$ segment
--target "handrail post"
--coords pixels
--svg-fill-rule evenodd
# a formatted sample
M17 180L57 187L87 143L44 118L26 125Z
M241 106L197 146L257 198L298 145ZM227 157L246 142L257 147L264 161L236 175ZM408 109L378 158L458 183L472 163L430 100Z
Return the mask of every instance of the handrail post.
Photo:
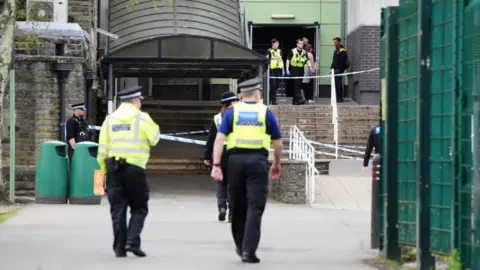
M379 206L380 201L379 199L381 190L379 189L380 185L379 180L380 182L380 168L381 164L380 159L380 155L376 154L373 159L372 164L372 181L371 198L372 196L371 203L371 249L375 249L379 248L380 243L379 242L379 229L380 231L379 222L379 212L380 204Z

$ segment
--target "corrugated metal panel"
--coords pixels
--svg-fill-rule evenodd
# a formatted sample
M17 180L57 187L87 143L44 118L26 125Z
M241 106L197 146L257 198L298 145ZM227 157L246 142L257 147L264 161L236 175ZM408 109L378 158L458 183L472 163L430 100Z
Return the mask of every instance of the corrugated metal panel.
M176 6L177 26L178 34L200 35L222 39L237 43L241 43L241 35L238 5L238 1L226 0L175 0Z
M127 7L128 1L122 0L111 0L110 9L110 27L109 31L120 36L120 39L110 42L109 48L111 52L140 41L160 36L180 34L194 35L217 38L231 42L242 44L239 11L239 4L237 0L173 0L173 7L169 8L163 5L153 6L151 0L139 0L137 5L133 7Z

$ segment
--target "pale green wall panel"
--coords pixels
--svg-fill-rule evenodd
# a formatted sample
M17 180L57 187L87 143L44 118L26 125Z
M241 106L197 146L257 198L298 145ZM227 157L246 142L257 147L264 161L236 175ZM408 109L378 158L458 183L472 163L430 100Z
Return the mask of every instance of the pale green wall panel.
M252 21L259 24L312 24L320 21L320 10L321 6L320 2L314 3L308 3L300 2L296 3L290 2L280 2L276 3L270 2L247 2L247 8L248 21ZM295 15L295 19L272 19L271 14L291 14Z
M323 2L320 6L320 24L340 24L340 5L339 1L338 3Z
M320 51L317 59L320 65L320 75L324 75L328 74L334 49L332 41L334 37L340 36L341 32L340 11L340 0L250 0L247 3L247 21L251 21L255 24L312 24L317 21L320 25ZM294 14L296 19L275 20L270 18L272 14ZM322 84L330 84L329 78L320 80ZM243 14L243 0L240 0L242 5L241 10ZM346 25L344 30L348 29ZM342 44L346 44L345 40ZM345 1L346 5L347 8L347 1ZM348 18L345 15L345 20Z
M226 79L220 78L216 79L212 78L210 82L212 83L210 84L216 85L220 85L218 84L222 85L231 83L230 82L230 79Z

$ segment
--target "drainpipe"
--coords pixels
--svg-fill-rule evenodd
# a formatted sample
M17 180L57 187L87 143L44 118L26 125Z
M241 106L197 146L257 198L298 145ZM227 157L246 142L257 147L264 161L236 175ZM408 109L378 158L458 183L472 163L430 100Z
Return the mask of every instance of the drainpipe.
M340 21L341 25L340 26L340 36L342 40L343 41L344 41L346 37L345 32L345 24L346 20L345 16L346 10L346 5L345 0L340 0L340 13L341 11L340 17Z
M58 85L60 93L60 101L59 99L60 107L60 122L64 124L66 119L65 114L65 85L66 77L67 79L69 74L74 68L74 64L72 63L54 63L53 66L53 70L57 72L58 81ZM61 141L66 141L65 127L64 129L63 127L59 135Z
M90 71L86 73L86 81L85 98L85 102L87 109L87 119L88 123L92 123L93 117L93 98L94 86L94 82L96 78L96 72Z

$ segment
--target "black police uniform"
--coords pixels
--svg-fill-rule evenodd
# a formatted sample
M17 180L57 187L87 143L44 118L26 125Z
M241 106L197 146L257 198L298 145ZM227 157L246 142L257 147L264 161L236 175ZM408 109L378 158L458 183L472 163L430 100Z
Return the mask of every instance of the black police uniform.
M380 126L376 126L378 127L373 128L370 133L368 139L365 153L363 162L363 166L367 168L373 149L375 150L375 154L379 154L380 152Z
M93 132L89 128L86 119L78 117L74 115L66 121L66 142L68 146L68 156L69 166L71 166L72 159L74 151L69 142L72 138L75 139L75 143L83 142L92 140ZM84 103L79 103L71 106L73 110L78 109L86 110Z
M261 222L264 210L266 205L268 192L268 175L269 171L268 158L268 150L264 149L248 149L234 148L227 151L229 155L228 166L228 177L230 185L230 197L232 216L232 233L237 249L237 254L242 257L243 262L259 262L256 252L259 244L261 231ZM242 93L252 91L252 88L261 90L261 80L257 79L253 79L238 85ZM267 118L264 123L267 125ZM233 125L233 120L229 125ZM269 132L267 127L267 133Z
M228 174L228 154L224 145L220 164L222 172L224 176L223 180L217 183L216 191L218 211L219 211L218 220L220 221L224 221L226 217L226 212L228 208L228 222L231 222L232 217L231 206L229 199L229 191L228 177L226 177ZM204 154L204 160L208 160L213 163L212 157L213 147L217 132L217 126L215 122L216 121L212 121L209 131L208 137ZM221 101L220 101L222 105L229 103L233 101L239 101L238 97L232 92L224 92L221 97Z
M346 71L345 70L349 68L349 62L347 53L343 45L340 45L339 47L334 50L333 58L332 63L330 68L334 70L334 74L342 74ZM345 76L335 76L335 82L336 94L337 102L343 102L344 98L344 84L343 77Z

